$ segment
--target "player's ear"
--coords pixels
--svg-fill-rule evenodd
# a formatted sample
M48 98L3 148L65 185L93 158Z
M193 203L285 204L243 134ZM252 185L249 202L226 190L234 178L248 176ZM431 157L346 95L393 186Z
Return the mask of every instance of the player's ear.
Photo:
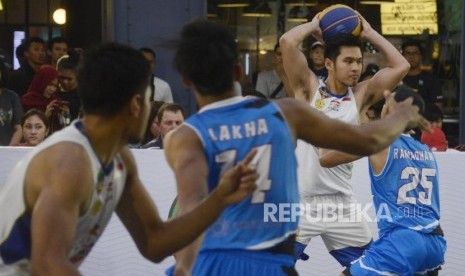
M142 110L143 100L142 95L138 93L136 93L131 99L129 105L129 112L131 116L132 117L136 117L136 118L140 116L141 108Z
M189 88L193 87L193 82L187 77L183 74L181 74L182 81L184 85L185 86Z
M334 67L334 63L331 59L327 58L325 58L325 66L327 70L332 70Z

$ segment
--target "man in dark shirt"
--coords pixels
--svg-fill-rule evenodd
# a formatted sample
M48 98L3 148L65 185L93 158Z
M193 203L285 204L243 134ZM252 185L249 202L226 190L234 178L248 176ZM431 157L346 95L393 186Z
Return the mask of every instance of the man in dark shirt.
M404 78L403 83L408 86L421 95L425 103L431 103L435 104L442 109L443 105L443 97L440 83L431 73L421 70L421 64L424 52L420 42L415 40L412 40L402 43L402 53L410 65L410 70Z
M31 37L26 41L25 46L25 63L18 69L14 71L10 74L8 85L7 87L15 92L20 96L25 94L34 76L36 71L45 63L46 59L45 42L41 38L37 37Z

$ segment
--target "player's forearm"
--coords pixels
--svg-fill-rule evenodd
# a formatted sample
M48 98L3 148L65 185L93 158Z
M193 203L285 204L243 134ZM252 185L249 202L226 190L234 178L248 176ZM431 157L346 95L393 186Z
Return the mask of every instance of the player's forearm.
M283 34L279 40L281 49L288 47L296 48L309 36L318 29L319 26L313 21L306 23L295 27ZM300 49L295 49L298 50Z
M411 114L402 111L398 111L387 116L382 120L371 122L362 126L363 127L371 128L370 132L372 133L373 137L372 152L367 154L372 154L378 152L383 149L387 147L405 131L411 121Z
M184 208L180 204L180 209L179 209L181 216L166 222L155 230L156 234L151 236L151 241L146 253L144 255L151 260L155 262L160 262L166 257L171 255L193 242L198 237L214 222L225 208L224 202L222 202L222 198L213 191L210 196L203 200L197 205L197 203L193 202Z
M378 51L380 51L385 58L387 62L387 66L393 68L398 69L402 76L399 78L403 78L408 71L410 67L409 63L407 61L401 54L390 42L377 32L372 29L367 33L366 39L372 43Z
M349 154L347 153L334 150L320 149L319 152L319 161L321 166L326 168L330 168L338 165L348 163L359 159L363 156Z

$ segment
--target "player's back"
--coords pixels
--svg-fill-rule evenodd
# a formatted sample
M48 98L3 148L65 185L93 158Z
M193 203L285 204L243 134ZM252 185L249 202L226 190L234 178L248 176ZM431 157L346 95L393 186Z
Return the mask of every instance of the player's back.
M104 168L95 154L87 137L81 130L82 126L82 121L75 121L72 125L54 134L32 150L28 155L17 164L0 191L0 208L2 212L0 219L0 275L29 275L29 259L31 255L31 215L27 212L24 197L25 187L24 183L29 165L36 156L48 148L62 142L70 142L80 145L88 154L93 175L94 184L92 197L89 203L90 209L77 220L76 231L71 250L68 255L70 261L77 266L81 263L100 236L110 219L122 193L126 177L126 170L120 156L116 156L111 166Z
M280 221L277 213L265 218L267 211L278 211L280 207L287 206L287 211L299 201L296 174L296 162L294 154L295 144L284 117L275 103L266 100L248 99L240 97L235 97L206 106L197 114L189 118L185 123L196 131L203 143L206 157L209 166L208 187L210 192L217 184L221 173L230 168L245 157L249 151L255 148L259 151L252 163L256 164L260 176L257 182L257 188L253 195L245 200L226 209L213 225L207 230L202 249L267 249L277 244L296 232L298 221L298 216L292 217L292 213Z
M378 227L380 231L380 236L386 231L396 227L402 227L426 233L432 232L439 226L440 212L440 207L438 179L438 169L434 155L427 146L415 140L408 135L403 135L389 147L389 155L383 170L379 175L375 175L370 164L370 176L372 184L372 192L374 197L374 201L378 216Z

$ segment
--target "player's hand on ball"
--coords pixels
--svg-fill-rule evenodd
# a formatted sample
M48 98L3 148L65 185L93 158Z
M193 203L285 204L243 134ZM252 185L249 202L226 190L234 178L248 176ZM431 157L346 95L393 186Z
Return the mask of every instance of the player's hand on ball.
M254 192L256 188L256 182L259 176L256 170L255 166L249 165L254 158L257 153L257 150L252 150L244 159L233 168L228 170L221 178L218 186L216 192L222 199L222 205L228 205L236 203L244 199Z
M360 33L360 39L367 39L368 34L372 31L372 27L371 26L363 16L357 11L355 11L358 15L362 25L362 31Z

